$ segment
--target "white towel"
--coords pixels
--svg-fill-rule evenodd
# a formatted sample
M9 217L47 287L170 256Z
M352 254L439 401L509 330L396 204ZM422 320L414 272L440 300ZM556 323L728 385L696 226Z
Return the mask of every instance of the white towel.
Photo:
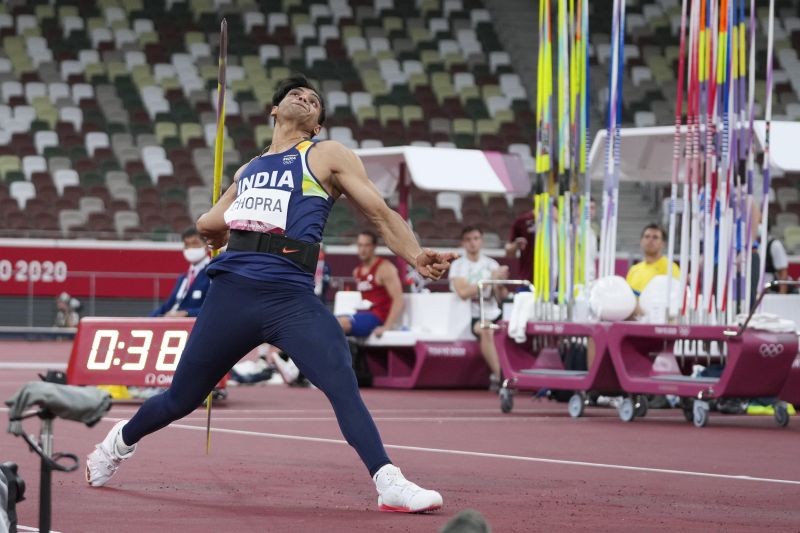
M534 296L532 292L520 292L515 294L511 313L509 318L508 335L518 343L525 343L527 322L533 318L534 308Z
M792 320L782 318L774 314L768 313L755 313L748 324L748 329L760 330L774 332L792 332L798 329L796 323ZM747 314L739 314L736 319L737 325L742 325L747 318Z

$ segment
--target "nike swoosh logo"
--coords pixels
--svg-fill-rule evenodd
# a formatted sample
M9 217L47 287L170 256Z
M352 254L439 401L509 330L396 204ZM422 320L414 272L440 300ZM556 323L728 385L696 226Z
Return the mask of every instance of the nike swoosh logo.
M300 251L299 249L291 249L284 247L283 246L282 253L285 254L296 253Z

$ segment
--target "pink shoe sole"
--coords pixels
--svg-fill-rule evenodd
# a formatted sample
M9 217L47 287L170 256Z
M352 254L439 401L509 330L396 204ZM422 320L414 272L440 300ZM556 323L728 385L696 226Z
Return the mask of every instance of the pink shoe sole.
M443 506L439 505L434 505L420 510L412 511L407 508L403 507L397 507L381 504L378 509L382 512L389 512L408 513L419 514L438 510Z

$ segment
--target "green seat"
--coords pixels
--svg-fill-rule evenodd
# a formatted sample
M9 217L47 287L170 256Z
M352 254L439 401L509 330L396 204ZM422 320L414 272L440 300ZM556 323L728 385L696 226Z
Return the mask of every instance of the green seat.
M57 147L45 147L43 154L46 158L55 157L61 157L66 155L66 151L61 147L55 146Z
M25 181L25 176L23 172L18 170L13 170L6 172L4 178L7 183L10 183L16 181Z
M136 189L140 189L145 187L149 187L153 185L152 179L150 177L146 172L139 172L130 176L130 182Z
M379 115L381 124L385 126L389 120L398 120L401 118L400 109L395 105L381 105L379 108Z
M408 126L412 120L424 120L424 114L423 110L420 106L416 105L407 105L402 107L402 117L404 125Z
M477 135L488 135L486 134L494 135L498 134L500 128L499 124L495 119L479 119L476 123L476 131Z
M480 97L480 89L476 86L468 86L461 89L459 96L463 105L470 99L475 99Z
M162 145L165 150L170 150L182 147L181 139L175 135L171 137L167 137L163 139Z
M164 139L168 137L178 137L178 127L176 123L170 122L157 122L155 126L155 134L158 140L159 144L163 144Z
M465 135L474 136L474 132L475 130L473 120L464 118L454 119L452 126L453 132L456 136L460 134Z
M86 189L96 185L105 185L105 181L103 177L104 173L102 174L95 172L86 172L79 175L81 185Z
M181 123L180 126L180 137L181 141L184 145L188 145L189 140L195 138L204 138L203 130L200 124L194 123Z

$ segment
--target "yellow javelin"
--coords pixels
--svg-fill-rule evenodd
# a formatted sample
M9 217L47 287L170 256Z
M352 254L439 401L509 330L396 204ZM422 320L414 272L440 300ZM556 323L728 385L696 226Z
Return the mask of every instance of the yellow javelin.
M224 138L226 77L227 37L227 20L222 18L219 42L219 66L218 75L217 122L214 155L213 185L212 194L212 206L217 202L220 196L224 155ZM212 402L213 393L209 393L206 402L207 413L206 454L209 454L210 448ZM215 250L211 255L216 256L219 252Z

